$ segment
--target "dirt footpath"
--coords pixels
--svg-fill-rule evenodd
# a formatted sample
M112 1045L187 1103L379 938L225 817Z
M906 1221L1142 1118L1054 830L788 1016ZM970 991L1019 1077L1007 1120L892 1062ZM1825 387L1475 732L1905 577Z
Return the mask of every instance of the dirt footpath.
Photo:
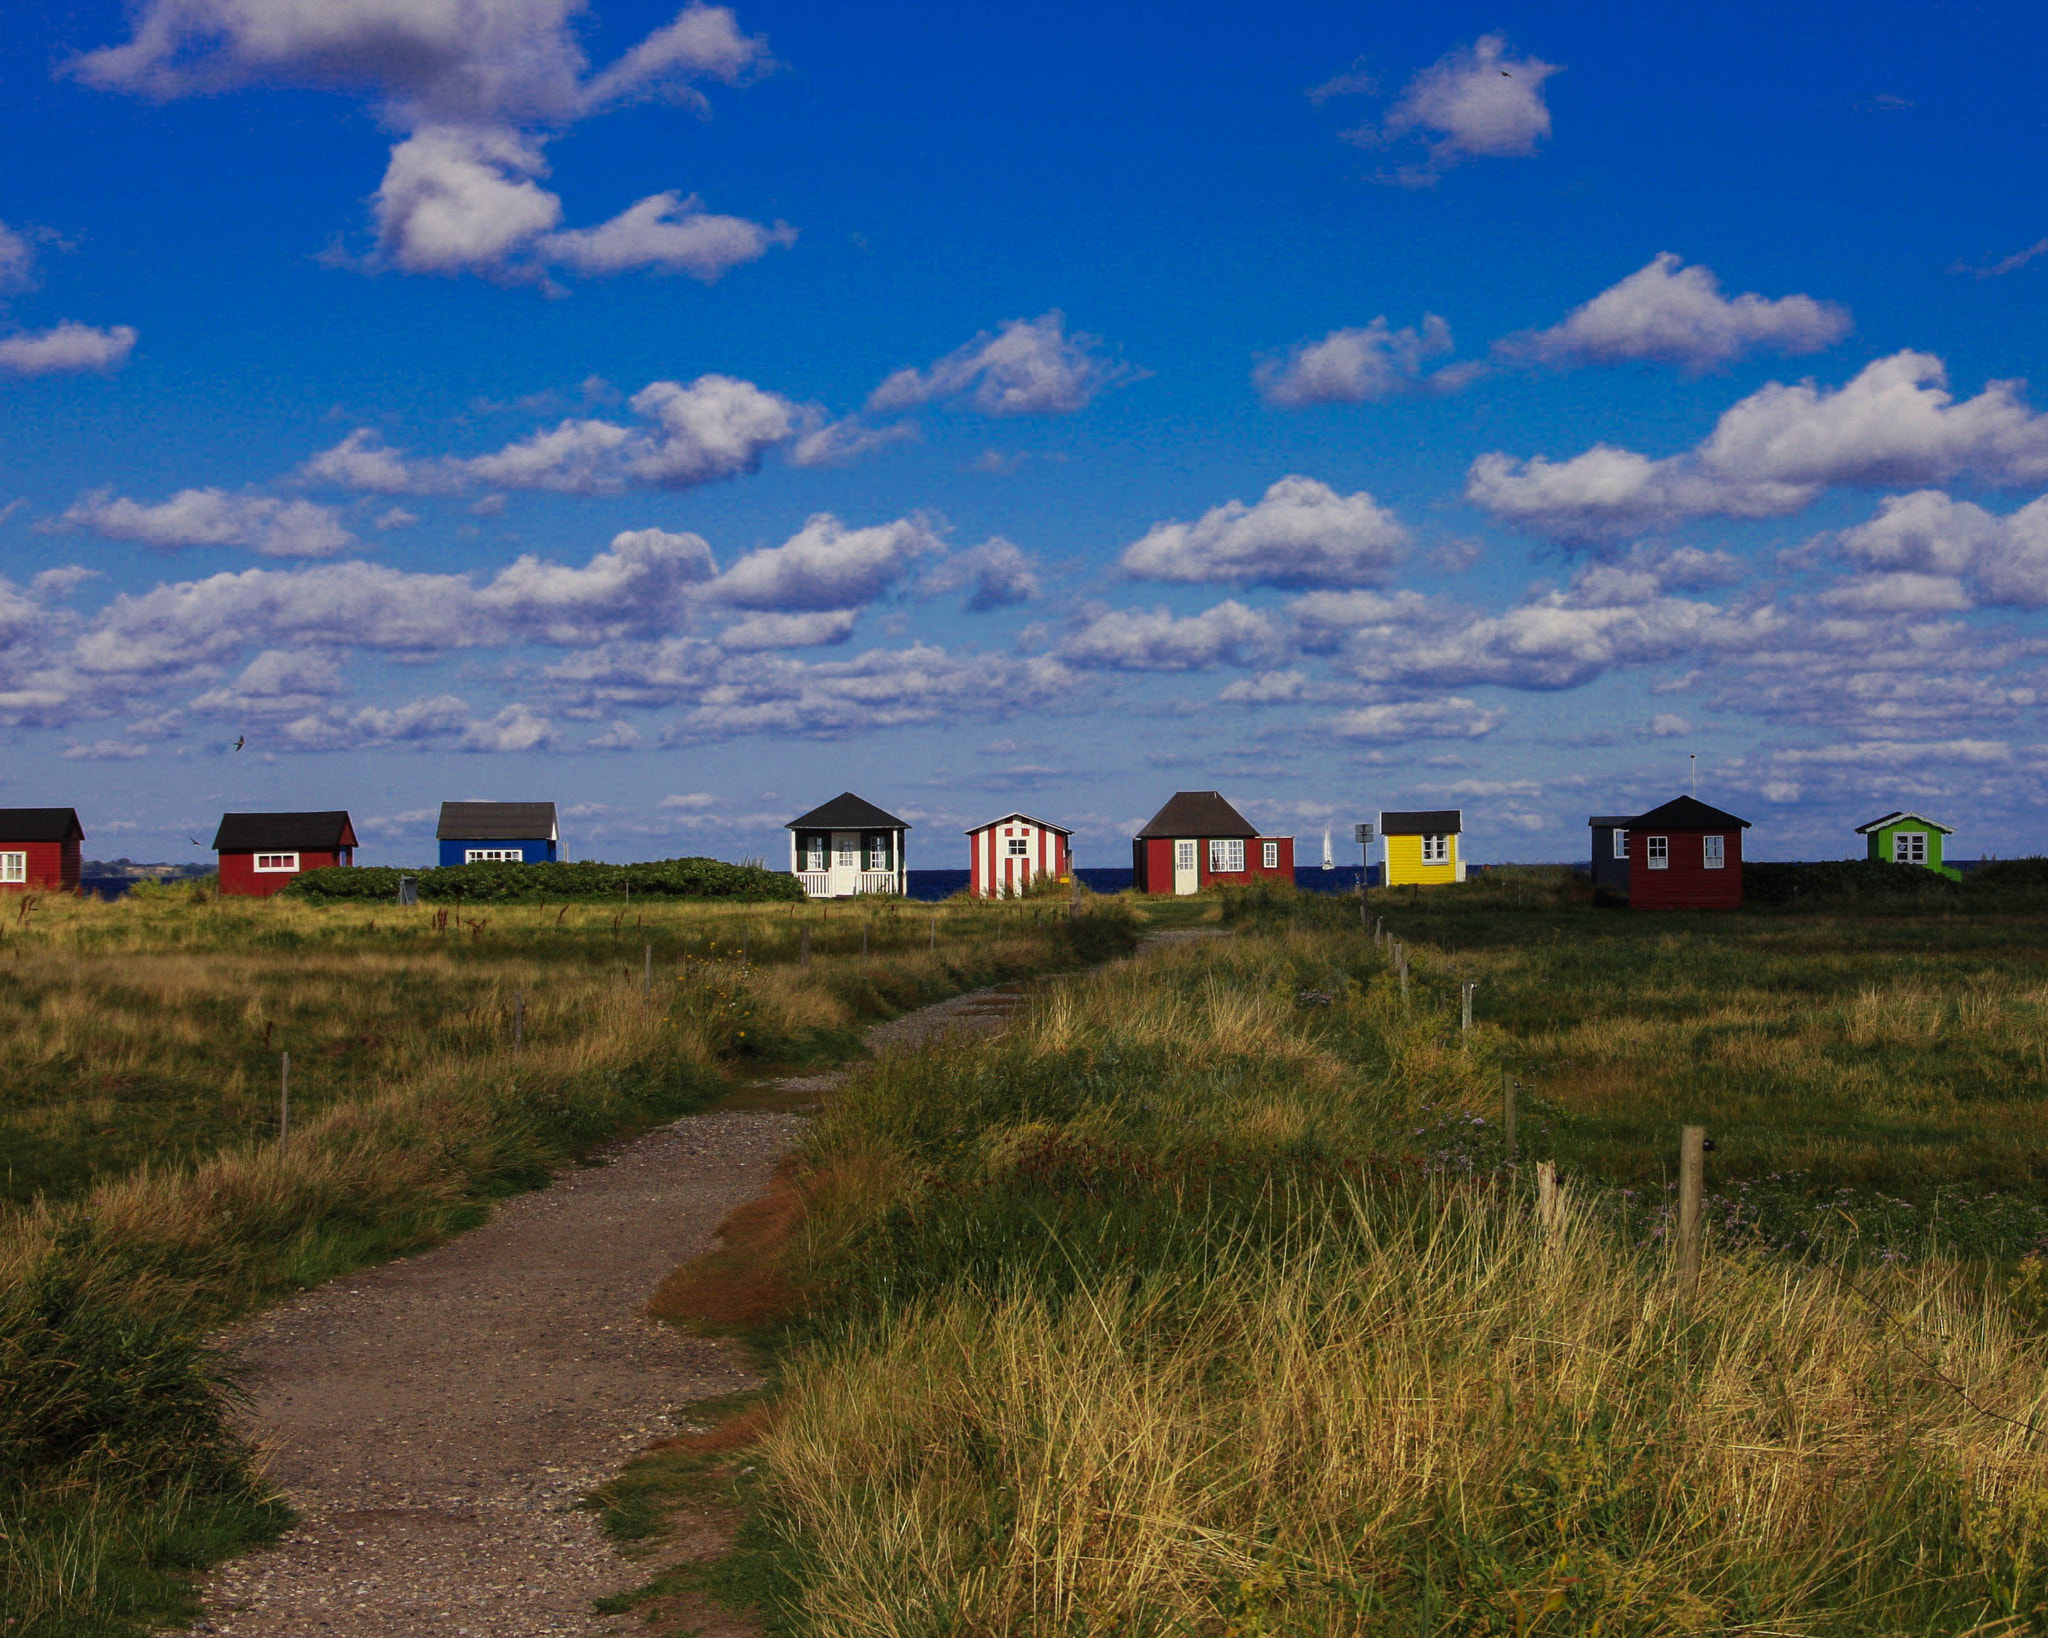
M783 1110L738 1108L685 1118L504 1204L487 1225L425 1254L346 1277L258 1316L237 1334L250 1370L250 1426L271 1452L270 1475L302 1517L278 1546L225 1565L207 1587L207 1615L188 1631L262 1638L344 1633L350 1638L412 1638L425 1633L501 1638L633 1631L637 1617L596 1617L591 1601L644 1580L645 1570L618 1557L578 1502L649 1442L684 1429L690 1403L756 1385L736 1344L684 1336L641 1317L648 1294L668 1272L706 1249L725 1214L761 1192L805 1122L787 1104L837 1083L840 1072L777 1083ZM956 1029L993 1034L1025 1000L1022 986L1006 986L945 1001L869 1031L877 1053Z

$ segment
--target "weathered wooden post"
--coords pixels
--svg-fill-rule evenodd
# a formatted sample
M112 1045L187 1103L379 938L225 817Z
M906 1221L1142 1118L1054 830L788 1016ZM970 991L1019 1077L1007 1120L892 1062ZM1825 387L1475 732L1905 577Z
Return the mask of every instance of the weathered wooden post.
M1681 1129L1681 1145L1677 1237L1678 1272L1682 1284L1689 1288L1696 1283L1700 1272L1705 1132L1704 1127L1687 1125Z
M1473 1019L1473 995L1476 988L1476 981L1461 981L1461 1048L1469 1051L1469 1037Z
M807 922L800 927L799 952L799 966L806 969L810 966L810 929Z
M1560 1197L1557 1183L1555 1162L1543 1161L1537 1164L1537 1216L1539 1225L1546 1238L1555 1233L1561 1220Z
M1505 1164L1512 1169L1517 1163L1517 1115L1516 1084L1512 1076L1504 1069L1502 1074L1503 1132Z
M523 1023L524 995L522 990L516 992L513 1020L513 1051L518 1052L523 1050Z
M643 995L651 998L652 986L652 950L651 943L647 943L644 948L643 983Z
M280 1132L279 1141L281 1148L288 1138L289 1124L289 1054L287 1050L281 1054L280 1089Z

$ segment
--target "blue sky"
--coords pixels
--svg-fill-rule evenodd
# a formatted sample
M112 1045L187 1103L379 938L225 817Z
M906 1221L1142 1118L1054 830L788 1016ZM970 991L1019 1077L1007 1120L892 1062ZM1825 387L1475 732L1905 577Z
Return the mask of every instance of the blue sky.
M422 858L442 798L555 798L574 856L783 855L782 821L848 787L913 820L912 865L964 865L962 828L1015 806L1076 827L1082 865L1127 862L1126 838L1175 788L1220 788L1259 823L1306 839L1385 807L1462 806L1472 858L1575 858L1590 814L1653 805L1684 786L1754 820L1753 856L1836 857L1858 821L1909 806L1956 825L1958 855L2039 851L2048 594L2048 381L2040 386L2048 255L2039 7L1729 6L1697 21L1640 6L711 7L521 0L144 0L10 8L0 31L0 459L0 805L76 804L94 854L189 859L222 809L349 807L373 862Z

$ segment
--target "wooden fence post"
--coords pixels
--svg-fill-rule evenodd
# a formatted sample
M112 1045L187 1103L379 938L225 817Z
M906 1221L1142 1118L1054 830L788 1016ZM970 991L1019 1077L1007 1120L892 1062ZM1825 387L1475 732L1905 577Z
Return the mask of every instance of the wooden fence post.
M1461 981L1461 1048L1469 1051L1469 1037L1473 1019L1473 995L1476 988L1476 981Z
M279 1141L281 1148L288 1138L289 1124L289 1054L287 1050L281 1054L280 1091L280 1132Z
M1537 1164L1537 1215L1539 1225L1546 1237L1555 1232L1561 1217L1559 1192L1557 1183L1555 1162L1543 1161Z
M643 983L643 995L651 997L652 985L652 950L651 943L646 943L644 950Z
M1512 1076L1504 1069L1502 1075L1503 1121L1504 1152L1506 1164L1511 1168L1517 1164L1517 1115L1516 1084Z
M1691 1125L1681 1128L1681 1143L1677 1237L1678 1272L1682 1283L1689 1287L1696 1283L1700 1272L1705 1128Z

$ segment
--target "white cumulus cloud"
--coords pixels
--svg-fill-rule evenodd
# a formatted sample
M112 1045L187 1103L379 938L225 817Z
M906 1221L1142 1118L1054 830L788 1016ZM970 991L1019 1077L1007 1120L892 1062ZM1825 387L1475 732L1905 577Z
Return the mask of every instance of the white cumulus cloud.
M744 554L705 589L709 600L736 607L790 612L843 610L870 602L902 580L915 558L941 551L943 546L925 525L909 518L866 528L848 529L832 514L818 514L784 544Z
M1383 315L1366 326L1335 330L1317 341L1297 344L1282 357L1263 360L1254 368L1253 382L1266 402L1291 409L1326 403L1363 403L1408 395L1451 391L1470 382L1477 366L1459 364L1426 375L1425 362L1452 351L1453 343L1448 324L1435 314L1425 315L1421 328L1391 329Z
M2014 381L1991 381L1976 397L1958 401L1948 389L1946 371L1938 357L1907 351L1874 361L1839 389L1772 383L1730 406L1704 443L1686 454L1659 460L1603 444L1562 463L1539 456L1522 462L1497 452L1478 457L1467 474L1466 497L1501 519L1554 542L1583 545L1629 537L1702 516L1762 517L1795 513L1832 485L1875 487L1928 483L1965 475L1993 484L2012 485L2048 479L2048 418L2030 409Z
M1317 480L1291 475L1274 483L1254 506L1233 500L1209 511L1193 524L1159 523L1125 550L1120 563L1129 577L1174 582L1303 587L1369 585L1383 581L1411 543L1409 533L1394 515L1362 491L1346 497Z
M542 185L544 140L579 119L626 102L663 95L708 113L699 80L733 83L770 64L764 41L742 34L730 9L692 4L595 74L571 28L578 0L202 0L141 0L130 40L80 55L69 70L88 84L163 100L257 85L305 86L368 97L386 122L402 131L372 205L383 261L408 271L536 278L549 265L597 276L642 267L685 271L706 279L791 239L791 230L706 213L675 189L653 195L597 228L559 232L562 201Z
M126 362L139 336L131 326L96 327L68 321L45 330L22 332L0 336L0 373L29 377L48 374L114 370Z
M1664 251L1649 264L1571 312L1562 323L1548 329L1502 339L1495 351L1506 357L1557 366L1650 361L1673 364L1695 373L1717 369L1759 350L1801 355L1821 350L1847 336L1852 321L1845 307L1800 294L1771 299L1752 293L1726 298L1713 272L1701 265L1684 266L1679 255Z
M1086 614L1060 645L1060 657L1074 664L1098 668L1172 672L1205 669L1219 665L1250 666L1264 664L1287 651L1287 632L1271 616L1230 599L1195 616L1180 617L1165 609L1099 609Z
M1034 320L1005 321L993 335L984 333L922 371L910 367L893 373L870 396L867 407L871 413L896 413L944 399L962 398L980 413L991 416L1062 414L1082 409L1104 388L1131 375L1128 369L1100 356L1101 339L1080 333L1065 334L1063 313L1051 311Z
M1394 179L1413 186L1429 186L1448 168L1472 157L1529 157L1552 132L1551 114L1544 99L1544 83L1562 68L1536 58L1512 55L1502 34L1487 34L1468 47L1457 48L1412 78L1382 122L1346 133L1348 139L1370 148L1393 144L1414 135L1427 145L1427 162L1403 167ZM1370 82L1359 81L1354 88L1365 89Z
M329 557L355 543L332 509L309 502L205 488L180 491L164 502L148 505L101 490L80 498L61 515L62 524L88 528L104 538L129 541L161 549L201 546L237 547L276 557Z

